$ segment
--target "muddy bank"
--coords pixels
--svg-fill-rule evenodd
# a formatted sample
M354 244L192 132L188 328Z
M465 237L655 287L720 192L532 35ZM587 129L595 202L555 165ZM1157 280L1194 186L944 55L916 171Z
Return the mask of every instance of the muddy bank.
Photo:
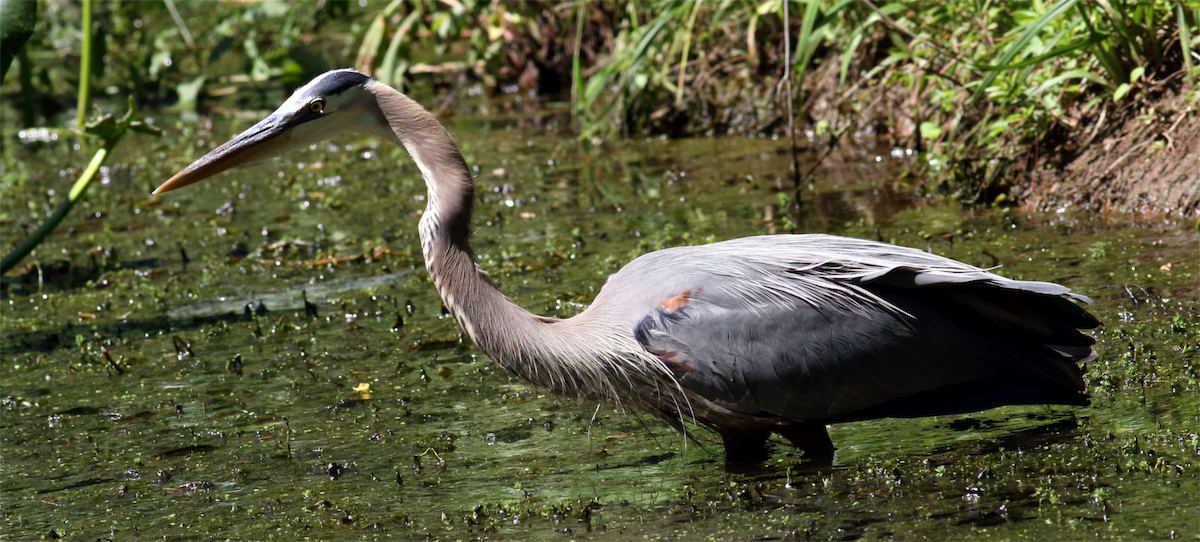
M1050 156L1043 160L1045 166L1030 177L1023 190L1029 205L1042 209L1069 204L1092 210L1114 210L1165 213L1188 217L1200 216L1200 117L1196 103L1188 103L1186 91L1165 92L1155 99L1122 107L1108 106L1078 132L1069 147L1061 150L1065 157ZM1056 168L1054 162L1069 158Z

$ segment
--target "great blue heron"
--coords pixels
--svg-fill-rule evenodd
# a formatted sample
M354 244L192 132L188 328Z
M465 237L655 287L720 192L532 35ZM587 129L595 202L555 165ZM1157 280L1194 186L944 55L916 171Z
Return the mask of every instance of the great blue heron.
M611 400L656 414L683 431L689 419L715 430L723 440L727 463L758 462L768 457L766 441L774 431L819 460L832 457L834 449L825 427L829 423L885 417L914 417L971 412L1010 404L1088 404L1079 363L1094 359L1093 338L1080 332L1100 323L1076 303L1090 300L1054 283L1011 280L953 260L909 248L831 235L768 235L662 250L641 256L610 277L592 305L568 320L539 316L522 309L498 291L477 264L469 242L474 183L456 144L434 117L405 95L352 69L325 72L298 90L274 113L173 176L154 192L162 193L208 178L222 171L349 132L372 134L402 146L420 168L429 195L419 226L424 262L445 305L477 346L500 365L525 381L561 394Z

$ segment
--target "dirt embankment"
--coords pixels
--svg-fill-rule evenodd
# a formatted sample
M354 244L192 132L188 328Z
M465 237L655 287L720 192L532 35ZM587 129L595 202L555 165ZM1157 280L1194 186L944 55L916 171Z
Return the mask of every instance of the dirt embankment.
M1026 203L1039 208L1051 207L1069 203L1089 209L1160 213L1189 217L1200 217L1200 103L1188 102L1186 91L1175 91L1123 107L1107 107L1066 147L1077 149L1077 154L1066 157L1061 166L1041 169L1029 178L1022 191Z

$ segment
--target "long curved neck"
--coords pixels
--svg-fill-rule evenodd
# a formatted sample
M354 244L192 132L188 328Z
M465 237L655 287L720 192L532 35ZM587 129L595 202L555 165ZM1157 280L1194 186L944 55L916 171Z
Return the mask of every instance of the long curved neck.
M545 320L517 306L497 290L478 267L468 242L473 204L473 181L459 150L450 136L431 114L413 100L385 85L373 81L369 88L376 97L381 111L397 143L403 146L420 169L428 191L426 209L420 221L419 232L426 267L445 304L474 342L490 356L507 367L514 356L520 356L518 338L531 338Z
M556 392L645 404L654 409L660 393L668 395L673 411L682 412L678 405L686 403L675 387L658 388L660 383L670 378L668 370L641 349L618 319L593 311L565 320L538 316L522 309L498 291L478 266L468 242L473 201L473 182L459 150L443 127L416 102L382 83L372 81L368 89L374 94L387 125L384 135L405 148L420 169L427 187L427 207L418 227L426 266L444 302L471 339L496 362L523 379ZM637 385L647 392L634 393Z

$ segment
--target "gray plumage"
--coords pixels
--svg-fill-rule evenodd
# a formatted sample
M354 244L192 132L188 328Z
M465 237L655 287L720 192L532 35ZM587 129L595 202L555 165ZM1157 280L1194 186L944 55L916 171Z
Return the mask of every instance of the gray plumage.
M530 383L561 394L608 400L656 414L682 430L690 420L711 427L722 437L728 462L757 461L766 457L765 438L776 431L815 457L827 459L833 452L824 424L888 416L923 416L976 411L1006 404L1087 404L1079 362L1094 358L1093 338L1079 332L1099 323L1076 303L1090 301L1058 284L1009 280L975 267L909 248L828 235L773 235L663 250L644 255L611 276L589 309L567 320L529 314L501 294L478 267L468 243L473 194L471 177L453 140L428 112L396 90L347 69L326 73L300 89L271 116L172 177L156 193L178 188L233 167L350 131L379 135L405 148L421 170L428 189L428 204L419 226L426 266L446 305L473 341L500 365Z

